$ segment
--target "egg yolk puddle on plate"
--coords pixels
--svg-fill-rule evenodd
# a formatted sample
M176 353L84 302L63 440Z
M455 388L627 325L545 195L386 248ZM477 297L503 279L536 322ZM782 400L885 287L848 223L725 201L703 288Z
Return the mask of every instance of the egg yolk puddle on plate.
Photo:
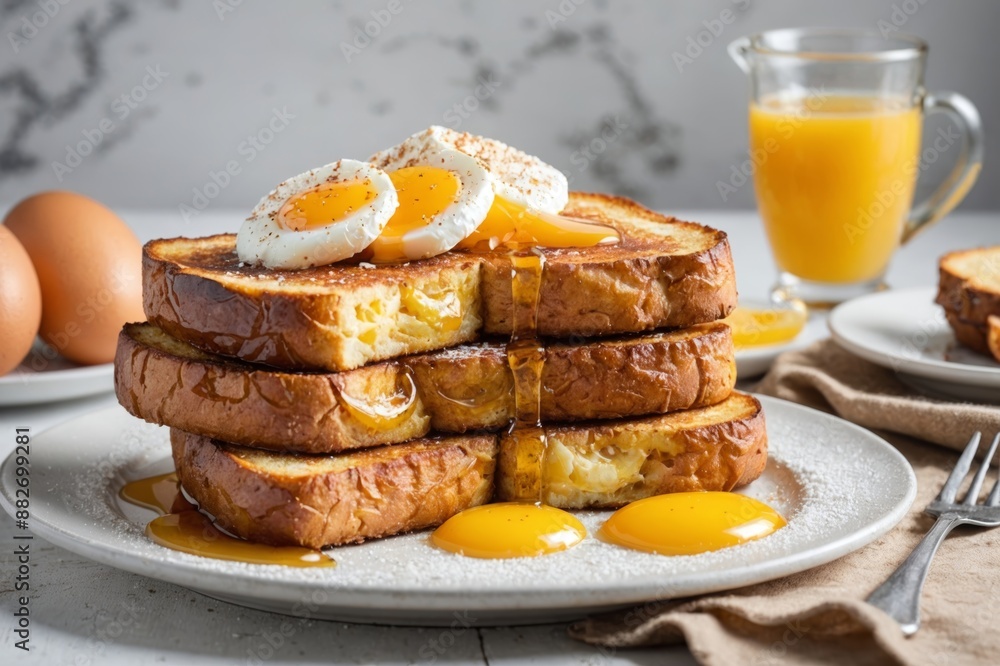
M457 249L480 250L490 250L500 247L588 247L620 243L620 234L610 227L560 215L555 215L532 210L497 196L485 219L475 231L457 245Z
M466 510L452 517L434 531L430 538L433 544L445 550L471 557L497 559L501 558L532 557L565 550L579 543L587 534L582 523L570 513L550 506L527 503L508 502L484 505Z
M634 502L618 510L604 523L599 532L600 537L609 542L632 549L664 555L692 555L725 548L764 537L785 526L787 522L776 511L759 501L739 494L724 492L683 492L652 497Z
M369 180L353 180L349 181L328 183L307 190L289 199L281 208L278 215L278 224L287 229L294 231L302 231L314 229L335 223L349 216L363 207L376 197L377 193Z
M736 348L743 348L783 343L794 339L802 330L806 323L807 315L805 309L792 307L784 308L752 308L739 306L727 317L723 320L732 330L733 342Z

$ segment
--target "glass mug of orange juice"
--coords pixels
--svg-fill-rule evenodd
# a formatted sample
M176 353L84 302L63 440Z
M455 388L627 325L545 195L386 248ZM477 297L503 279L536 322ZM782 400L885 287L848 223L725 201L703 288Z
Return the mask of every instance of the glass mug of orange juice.
M784 29L738 39L729 46L730 55L751 79L751 98L749 114L750 154L757 203L780 274L772 296L779 299L799 298L813 305L829 305L884 287L883 278L895 249L918 231L944 216L958 204L976 180L982 162L983 140L978 112L967 99L954 93L927 94L922 86L928 46L918 38L898 34L886 39L878 32L829 29ZM914 191L920 170L954 148L958 160L947 178L927 200L913 206ZM921 151L922 114L947 112L959 127L943 130Z

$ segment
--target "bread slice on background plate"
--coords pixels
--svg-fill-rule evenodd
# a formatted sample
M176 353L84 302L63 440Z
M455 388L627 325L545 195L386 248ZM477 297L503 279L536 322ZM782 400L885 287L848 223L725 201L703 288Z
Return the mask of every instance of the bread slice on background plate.
M990 355L1000 362L1000 246L995 246L952 252L945 255L939 260L939 286L936 302L944 308L947 320L961 344L985 355Z

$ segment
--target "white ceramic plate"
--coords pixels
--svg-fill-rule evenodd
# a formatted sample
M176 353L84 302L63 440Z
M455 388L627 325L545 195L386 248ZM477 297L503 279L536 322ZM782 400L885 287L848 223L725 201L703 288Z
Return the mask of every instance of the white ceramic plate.
M27 359L7 375L0 376L0 407L36 404L73 399L113 390L113 363L90 366L81 366L59 356L48 357L43 355L41 345L36 345Z
M737 377L741 380L757 377L767 372L778 356L787 351L802 349L827 336L827 329L825 316L821 313L811 313L802 331L792 340L785 343L756 347L738 348L736 352Z
M943 308L934 303L935 293L934 287L902 290L890 290L858 298L840 305L831 312L829 325L833 338L842 346L856 355L897 372L902 380L929 393L975 401L1000 402L1000 365L992 359L959 346L946 320Z
M170 470L168 430L137 421L118 407L96 412L41 434L31 444L31 530L54 544L111 566L181 585L223 600L265 610L345 621L446 626L456 619L485 625L549 622L654 599L684 596L739 587L792 574L833 560L878 538L901 520L915 496L915 479L908 463L894 448L872 433L834 417L776 399L764 398L772 457L763 476L744 491L775 506L788 519L788 526L761 540L699 556L667 557L626 550L590 537L576 547L547 557L480 561L432 548L425 532L329 550L339 565L329 569L302 569L211 560L166 549L147 540L142 532L152 513L118 501L116 492L125 482ZM15 489L13 455L0 468L0 503L10 512ZM591 536L610 512L579 512Z

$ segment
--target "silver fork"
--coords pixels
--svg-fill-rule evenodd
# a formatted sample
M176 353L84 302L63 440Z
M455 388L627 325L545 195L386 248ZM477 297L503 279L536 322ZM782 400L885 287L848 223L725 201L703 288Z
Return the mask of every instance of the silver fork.
M1000 432L996 435L962 502L956 502L957 492L968 472L980 444L981 433L975 432L938 495L924 511L937 517L936 522L910 555L888 579L867 598L868 603L884 611L899 623L905 636L913 635L919 629L920 617L919 606L921 591L933 557L942 541L955 526L965 524L986 527L1000 527L1000 480L995 483L984 504L978 504L978 498L992 459L1000 442Z

